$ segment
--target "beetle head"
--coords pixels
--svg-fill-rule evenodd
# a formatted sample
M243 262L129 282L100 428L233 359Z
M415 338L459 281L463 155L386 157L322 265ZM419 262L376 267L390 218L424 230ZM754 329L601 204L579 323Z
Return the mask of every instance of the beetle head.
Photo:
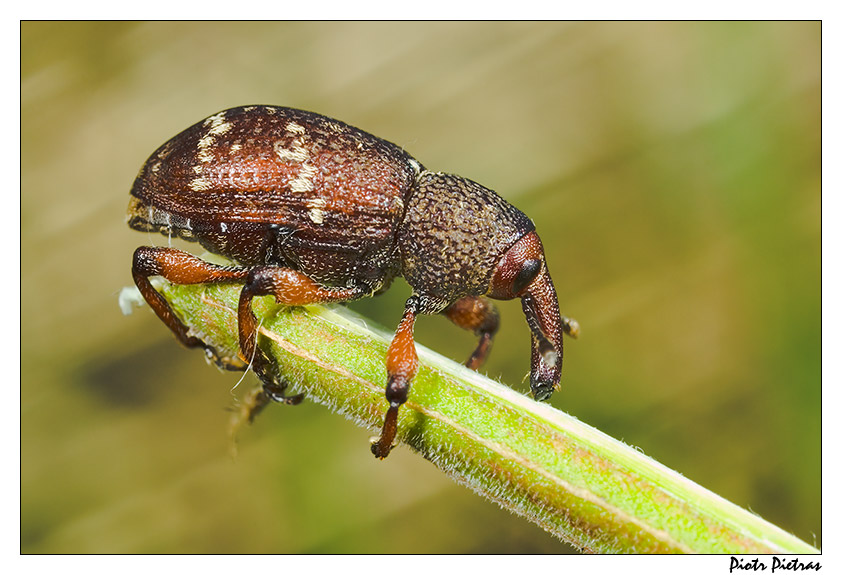
M546 401L559 385L563 357L562 338L563 328L556 293L545 262L543 247L537 234L532 231L522 237L505 252L493 272L488 294L491 298L505 300L520 297L527 322L532 332L532 348L530 385L535 400Z

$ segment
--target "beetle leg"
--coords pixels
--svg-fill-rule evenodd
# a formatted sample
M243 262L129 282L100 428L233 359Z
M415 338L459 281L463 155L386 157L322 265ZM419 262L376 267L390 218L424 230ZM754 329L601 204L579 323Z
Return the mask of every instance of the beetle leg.
M292 396L286 396L285 391L288 386L286 382L282 381L280 385L272 383L273 384L264 384L261 390L260 394L264 397L266 402L284 403L288 405L295 405L300 404L304 397L304 393L300 393Z
M478 345L468 360L465 365L471 369L476 370L484 363L491 349L493 338L499 326L499 314L494 304L488 298L476 296L467 296L458 300L446 308L442 313L452 322L460 328L473 331L479 338Z
M286 382L282 382L280 385L273 383L263 383L262 388L256 389L254 393L245 401L245 417L251 424L258 414L268 405L273 402L280 403L284 403L288 405L297 405L305 398L303 393L297 394L293 396L286 396L284 392L287 386Z
M416 316L418 312L418 300L417 296L411 296L406 303L404 314L388 349L386 363L388 378L385 395L389 405L380 437L372 443L371 448L373 454L380 459L384 459L391 452L397 431L397 417L399 408L407 400L410 384L418 369L418 359L413 336L413 329Z
M273 295L278 303L293 306L353 300L363 296L365 292L356 288L329 288L320 285L301 272L287 268L274 266L258 266L248 271L246 282L241 292L238 309L238 324L240 347L240 352L244 360L251 363L264 385L263 393L267 399L292 404L300 402L302 396L287 397L283 394L286 384L273 371L272 365L256 344L258 327L251 304L254 297Z
M146 301L158 316L171 330L182 344L189 348L202 347L210 357L221 367L241 371L243 367L226 358L220 357L214 348L206 344L196 337L190 335L187 327L179 320L166 300L154 288L148 278L152 276L161 276L172 283L181 284L216 283L244 280L249 269L214 265L183 251L171 248L152 247L144 246L137 249L134 254L132 272L135 283Z

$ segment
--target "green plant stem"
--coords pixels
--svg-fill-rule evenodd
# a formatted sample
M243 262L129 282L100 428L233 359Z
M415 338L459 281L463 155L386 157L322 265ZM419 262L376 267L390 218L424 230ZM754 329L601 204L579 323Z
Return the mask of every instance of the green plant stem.
M420 366L407 403L401 408L398 439L457 481L586 552L660 553L665 552L719 553L817 553L818 550L751 513L706 490L645 455L562 412L524 396L418 345ZM261 325L261 345L276 362L295 393L299 391L377 433L388 406L383 394L386 381L385 356L391 334L342 307L287 308L275 305L270 298L262 298L253 305ZM175 286L161 282L161 289L183 321L203 340L233 357L237 349L237 307L239 285Z

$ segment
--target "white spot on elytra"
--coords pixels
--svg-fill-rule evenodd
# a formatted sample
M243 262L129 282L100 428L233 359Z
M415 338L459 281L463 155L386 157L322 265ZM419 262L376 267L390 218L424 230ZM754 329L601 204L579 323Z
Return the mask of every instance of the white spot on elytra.
M172 148L172 144L170 140L161 148L157 154L157 159L161 160L165 159L170 153Z
M304 145L306 129L301 125L291 121L286 126L286 131L298 136L291 143L291 148L286 146L284 140L277 140L274 144L274 150L279 159L284 162L301 163L297 177L290 182L290 191L297 193L311 192L314 188L313 178L319 170L314 166L306 163L310 158L310 152ZM320 219L317 223L321 223L321 215L317 214L311 215L311 219Z
M293 146L291 150L287 148L283 147L283 141L279 140L274 143L274 149L278 157L285 162L294 162L301 163L306 161L309 157L309 152L306 148L302 147L297 140L293 142Z
M220 224L220 229L221 233L225 233L228 231L228 227L226 223L222 222Z
M299 124L291 121L286 126L286 131L292 133L301 135L305 133L305 128Z
M208 126L216 123L220 123L225 120L226 111L222 111L218 113L205 119L203 123L204 126Z
M241 150L242 149L242 145L238 143L235 143L230 147L229 151L229 155L231 155L235 154Z
M204 147L200 147L197 154L197 158L200 162L205 163L209 162L212 158L212 154L210 152L208 146Z
M206 119L202 124L209 129L205 135L198 141L198 145L197 159L204 164L212 160L212 155L210 149L215 143L215 136L227 133L233 127L231 123L225 120L225 110Z
M193 191L205 191L210 189L213 187L210 181L203 177L199 177L192 180L189 186Z
M232 124L228 122L220 122L222 123L212 125L212 126L208 133L210 135L221 135L226 133L231 130Z
M306 206L309 208L308 217L314 223L318 225L323 224L325 213L323 209L326 206L327 202L324 198L312 198L306 202Z
M309 211L308 215L312 222L318 225L322 224L324 220L324 211L316 208L314 208Z
M290 190L296 193L313 191L314 186L312 178L317 172L317 168L314 166L304 164L306 165L302 165L297 178L290 183Z

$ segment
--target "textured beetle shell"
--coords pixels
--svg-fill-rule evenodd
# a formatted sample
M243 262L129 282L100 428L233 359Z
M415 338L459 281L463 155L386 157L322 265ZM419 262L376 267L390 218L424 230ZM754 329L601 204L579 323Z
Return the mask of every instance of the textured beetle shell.
M315 114L282 107L250 106L225 110L185 130L159 148L143 166L130 193L136 198L130 207L130 226L143 230L155 230L197 240L209 250L248 265L271 264L293 266L324 285L362 284L373 292L399 272L394 252L395 232L404 215L407 198L422 167L398 146L338 121Z
M436 313L460 297L468 295L482 295L487 292L491 276L503 253L521 237L534 229L534 225L526 215L509 204L494 192L471 180L447 174L426 172L420 176L416 190L410 198L405 218L397 237L403 261L403 274L409 284L429 299L425 313Z

